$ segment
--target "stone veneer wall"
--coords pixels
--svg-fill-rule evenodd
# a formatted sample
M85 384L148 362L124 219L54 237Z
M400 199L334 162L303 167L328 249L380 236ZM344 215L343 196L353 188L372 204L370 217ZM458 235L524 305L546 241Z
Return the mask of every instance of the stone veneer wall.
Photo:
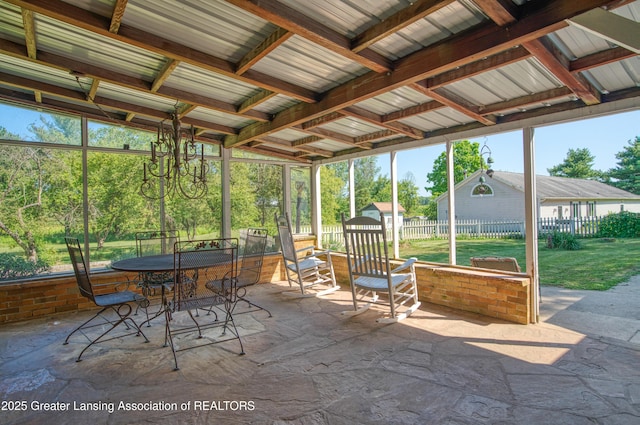
M484 271L467 267L421 262L417 262L416 270L420 300L453 308L522 324L531 323L530 298L530 279L526 275L517 273ZM67 275L58 277L14 283L0 284L0 323L18 321L81 310L96 308L91 302L80 296L74 276ZM265 256L262 273L261 282L286 280L281 254L270 254ZM344 289L348 289L349 281L346 254L335 252L332 256L336 279ZM96 285L129 279L134 280L136 275L119 272L98 272L91 275L92 282ZM314 237L296 237L296 247L300 248L313 245Z

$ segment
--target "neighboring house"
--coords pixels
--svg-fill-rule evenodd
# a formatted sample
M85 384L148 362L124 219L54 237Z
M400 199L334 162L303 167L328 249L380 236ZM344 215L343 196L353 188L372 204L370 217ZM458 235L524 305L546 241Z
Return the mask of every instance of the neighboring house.
M384 215L385 219L385 226L390 229L392 222L392 202L374 202L364 207L361 213L363 216L367 216L379 220L381 211ZM403 221L403 214L407 211L398 203L398 226L402 227Z
M640 196L597 181L583 179L556 177L536 175L537 209L539 218L567 219L575 217L601 216L622 211L640 212ZM481 172L477 171L455 186L455 214L457 219L502 220L514 220L523 221L525 213L524 204L524 175L519 173L495 171L491 178L483 174L484 186L480 181ZM447 220L448 208L447 192L436 198L439 220Z

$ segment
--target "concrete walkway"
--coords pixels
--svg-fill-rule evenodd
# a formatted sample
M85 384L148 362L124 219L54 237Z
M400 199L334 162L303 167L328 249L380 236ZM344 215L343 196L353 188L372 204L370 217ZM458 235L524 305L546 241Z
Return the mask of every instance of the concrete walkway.
M239 357L237 341L178 353L181 369L174 373L171 351L163 347L164 325L159 318L151 328L143 328L152 342L144 344L142 338L128 337L103 343L88 351L80 364L73 361L84 345L80 336L64 347L63 338L87 313L77 314L46 320L0 326L0 394L4 411L0 412L0 424L278 424L316 425L321 424L640 424L640 353L637 302L640 283L637 279L606 293L587 293L544 288L542 313L545 323L527 326L511 324L428 305L400 324L381 325L374 322L381 312L374 310L350 319L339 312L350 307L350 293L342 290L323 299L292 299L280 294L288 284L266 284L251 288L251 299L273 311L272 319L262 311L236 315L247 354ZM67 407L68 411L44 411L44 408Z

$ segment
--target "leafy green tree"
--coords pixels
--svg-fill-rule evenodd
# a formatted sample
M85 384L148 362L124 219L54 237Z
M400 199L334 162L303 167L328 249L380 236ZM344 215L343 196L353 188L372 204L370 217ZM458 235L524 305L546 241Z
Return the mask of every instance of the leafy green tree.
M563 162L553 167L547 169L550 176L575 178L590 179L600 178L602 176L602 172L593 169L594 160L595 158L590 152L588 148L579 148L577 149L569 149L566 157Z
M0 230L11 238L15 244L21 248L29 261L36 263L38 259L35 230L39 228L37 224L42 216L42 203L45 175L44 165L47 154L41 149L14 147L7 146L2 149L4 154L0 156ZM0 128L0 138L11 138L4 128Z
M419 204L419 190L416 184L414 175L410 172L408 172L403 179L398 182L398 202L405 208L407 215L416 215Z
M486 166L484 160L480 154L479 143L466 140L456 142L453 147L454 165L454 179L455 183L462 181L466 175L470 174L481 168L482 166ZM427 174L427 181L432 185L424 188L431 193L433 199L446 192L448 188L447 181L446 152L442 152L435 160L431 172Z
M618 159L617 166L606 173L612 180L611 184L619 188L635 194L640 195L640 136L636 136L635 140L629 141L622 151L616 153L616 158Z
M321 167L320 173L321 179L321 216L323 224L330 225L338 223L340 219L341 212L348 213L348 199L344 200L344 181L337 175L335 167L329 165Z
M486 166L485 160L480 154L479 143L466 140L456 142L453 147L454 165L454 184L460 182L468 175ZM424 188L431 193L431 201L424 208L424 215L434 220L437 216L437 206L435 199L448 190L447 173L447 163L446 152L442 152L435 160L431 172L427 174L427 180L431 185Z

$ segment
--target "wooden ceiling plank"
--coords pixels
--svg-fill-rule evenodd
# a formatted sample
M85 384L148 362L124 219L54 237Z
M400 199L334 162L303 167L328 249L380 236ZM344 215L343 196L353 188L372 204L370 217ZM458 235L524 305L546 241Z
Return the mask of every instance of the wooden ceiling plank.
M128 0L116 0L114 6L110 24L109 28L109 32L114 33L112 34L117 34L121 24L126 8Z
M300 127L304 129L310 129L344 118L343 114L339 112L334 112L327 114L306 122L302 123Z
M351 49L355 52L359 52L370 47L370 46L396 32L451 4L455 0L418 0L406 8L399 11L393 15L386 18L376 25L371 27L359 34L351 40Z
M596 89L591 86L588 82L576 74L572 74L569 69L569 60L563 56L560 52L556 51L541 40L529 40L522 45L533 54L549 71L588 105L600 103L600 96Z
M430 96L435 100L485 125L493 125L496 123L495 118L487 117L478 112L478 106L472 104L463 98L444 88L432 90Z
M384 72L392 70L392 64L384 57L372 51L362 54L351 50L351 41L345 36L329 28L288 6L275 0L227 0L227 2L266 20L331 51L356 62L376 72Z

